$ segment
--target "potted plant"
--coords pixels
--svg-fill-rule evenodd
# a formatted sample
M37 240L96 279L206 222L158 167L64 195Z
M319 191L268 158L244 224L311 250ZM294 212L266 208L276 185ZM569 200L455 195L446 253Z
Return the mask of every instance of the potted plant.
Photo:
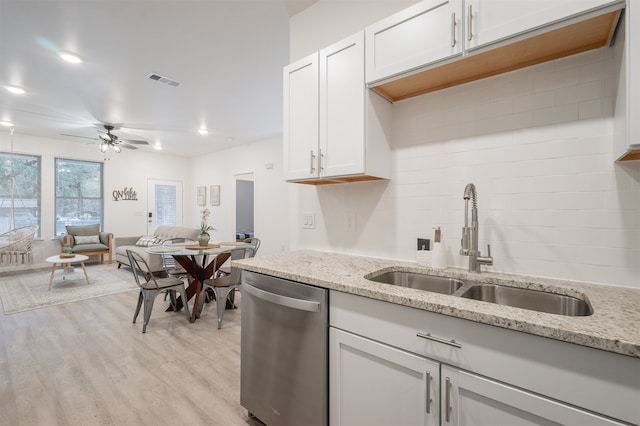
M210 240L210 236L209 231L214 229L212 226L208 225L208 219L211 213L209 209L206 208L201 211L200 223L201 221L200 230L200 234L198 238L198 242L200 246L207 246Z

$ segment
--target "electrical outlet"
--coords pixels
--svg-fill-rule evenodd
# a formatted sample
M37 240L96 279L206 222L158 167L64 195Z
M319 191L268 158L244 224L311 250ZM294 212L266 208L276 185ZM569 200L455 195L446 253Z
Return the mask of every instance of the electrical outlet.
M348 232L355 232L356 230L356 218L355 213L351 212L349 212L344 214L344 230Z
M302 218L302 228L305 229L315 229L315 213L311 212L304 212Z
M417 238L417 250L431 250L430 244L430 240L425 238Z

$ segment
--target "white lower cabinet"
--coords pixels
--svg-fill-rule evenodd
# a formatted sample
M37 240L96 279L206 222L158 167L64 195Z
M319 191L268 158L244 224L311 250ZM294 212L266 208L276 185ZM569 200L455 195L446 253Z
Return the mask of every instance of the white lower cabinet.
M329 308L330 333L329 352L329 417L331 426L391 425L396 426L441 426L602 425L640 425L640 359L634 358L439 314L331 290Z
M364 425L417 425L434 426L439 424L439 379L440 363L367 339L331 327L330 334L330 420L331 426Z
M507 426L516 425L520 426L547 425L620 425L624 424L573 407L487 378L446 365L442 365L441 372L441 425L461 426L502 425Z

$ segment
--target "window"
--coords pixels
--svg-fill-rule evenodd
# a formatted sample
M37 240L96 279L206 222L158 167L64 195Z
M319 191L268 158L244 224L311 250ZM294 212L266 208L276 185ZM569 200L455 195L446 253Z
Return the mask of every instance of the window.
M93 162L56 158L55 162L56 178L56 191L55 206L56 214L55 231L57 236L66 233L66 225L81 225L100 224L100 228L103 229L103 164L99 162Z
M15 154L0 151L0 234L12 229L29 225L40 225L40 186L41 160L39 156Z

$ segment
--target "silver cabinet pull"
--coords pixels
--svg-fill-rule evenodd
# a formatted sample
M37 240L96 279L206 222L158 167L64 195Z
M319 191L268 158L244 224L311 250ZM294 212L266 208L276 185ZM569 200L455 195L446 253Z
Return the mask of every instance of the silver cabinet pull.
M315 157L313 149L311 150L310 151L310 174L313 174L315 170L314 165L314 159Z
M449 423L451 419L451 409L452 411L451 404L450 396L451 386L451 382L449 377L446 377L445 390L445 419L447 423Z
M430 409L432 401L430 394L430 388L431 376L429 371L427 371L426 374L426 413L429 414L431 410Z
M471 3L468 7L468 33L467 37L468 41L471 41L473 36L472 25L472 6Z
M447 340L439 337L433 336L429 333L425 333L417 332L416 335L418 337L444 344L457 348L461 348L463 346L459 343L455 342L454 338L451 340Z
M456 25L455 12L453 12L451 16L451 47L455 47L456 43L455 31Z
M324 160L324 154L323 154L321 149L319 147L318 158L318 167L319 173L323 173L322 172L324 169L324 163L323 158Z

